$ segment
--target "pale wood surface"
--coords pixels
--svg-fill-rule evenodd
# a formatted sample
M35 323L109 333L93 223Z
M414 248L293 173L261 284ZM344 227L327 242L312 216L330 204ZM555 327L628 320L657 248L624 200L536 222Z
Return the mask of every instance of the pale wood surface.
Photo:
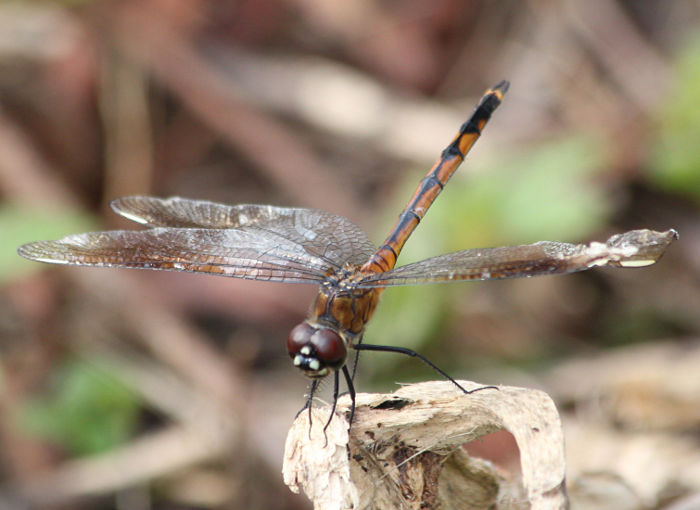
M355 420L349 430L346 419L349 403L347 395L339 400L337 413L324 435L322 429L328 417L329 407L315 407L312 414L313 424L310 431L307 412L299 415L288 435L283 470L285 482L292 490L305 492L317 509L384 508L514 508L553 509L567 508L564 448L560 419L554 404L547 394L537 390L503 386L496 390L487 389L470 395L461 394L450 382L427 382L403 387L392 394L358 394ZM504 428L513 435L520 451L522 477L521 484L505 478L500 470L487 461L469 457L460 445ZM482 386L468 381L460 381L468 389Z

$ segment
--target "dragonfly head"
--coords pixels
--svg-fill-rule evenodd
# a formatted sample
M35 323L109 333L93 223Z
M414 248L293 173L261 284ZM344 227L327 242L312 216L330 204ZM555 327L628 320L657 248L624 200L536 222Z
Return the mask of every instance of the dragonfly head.
M332 329L304 321L293 328L290 333L286 343L289 354L295 366L303 371L305 375L311 378L322 378L326 376L332 371L340 369L344 365L347 355L346 343L337 331Z

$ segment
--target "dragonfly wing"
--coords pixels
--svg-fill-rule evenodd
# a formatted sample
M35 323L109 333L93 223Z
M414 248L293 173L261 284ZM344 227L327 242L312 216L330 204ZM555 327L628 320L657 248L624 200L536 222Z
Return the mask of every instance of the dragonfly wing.
M368 275L359 283L358 287L378 287L471 280L483 280L513 278L576 272L599 266L628 267L640 267L655 263L672 241L679 237L675 230L660 232L648 230L635 230L610 237L605 243L593 242L588 245L543 241L528 245L466 250L438 256L396 268L386 272Z
M362 229L346 218L320 210L300 208L289 208L252 204L228 205L205 201L174 197L163 199L145 196L131 196L114 200L111 205L115 212L127 218L150 227L198 228L205 229L232 229L257 230L261 236L278 238L282 242L295 243L310 255L324 259L333 267L340 267L346 262L360 265L367 260L375 249Z
M42 241L21 246L18 253L28 259L57 264L150 269L195 272L258 280L286 282L311 283L324 281L329 267L328 261L310 255L293 242L281 240L277 237L266 237L254 228L218 229L158 228L139 231L108 231L71 235L57 241Z

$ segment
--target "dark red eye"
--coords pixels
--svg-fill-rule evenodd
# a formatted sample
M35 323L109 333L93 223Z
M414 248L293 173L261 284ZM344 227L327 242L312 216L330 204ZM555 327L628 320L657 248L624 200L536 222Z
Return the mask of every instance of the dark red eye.
M286 344L288 351L291 356L298 354L302 347L309 344L311 337L316 331L312 326L305 322L302 322L296 326L291 330L286 342Z
M347 354L345 343L338 334L333 330L324 328L317 331L313 336L311 340L318 359L329 366L335 367L342 366Z

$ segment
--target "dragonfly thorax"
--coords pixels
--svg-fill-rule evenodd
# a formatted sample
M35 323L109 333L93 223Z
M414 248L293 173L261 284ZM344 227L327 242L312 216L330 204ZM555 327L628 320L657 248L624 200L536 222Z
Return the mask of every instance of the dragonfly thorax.
M295 366L303 371L305 375L311 378L323 378L333 371L340 369L344 365L347 355L347 350L345 342L341 337L338 332L332 329L304 321L293 328L288 336L286 346Z

